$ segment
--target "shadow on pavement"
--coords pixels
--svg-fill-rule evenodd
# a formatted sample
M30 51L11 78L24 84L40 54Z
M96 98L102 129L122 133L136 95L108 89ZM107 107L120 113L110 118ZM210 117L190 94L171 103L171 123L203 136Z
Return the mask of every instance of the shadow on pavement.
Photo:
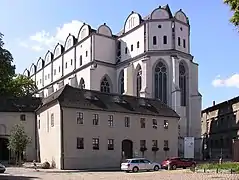
M38 177L34 177L24 176L15 176L7 174L0 174L0 180L26 180L39 179Z
M102 170L96 169L98 170L90 169L88 170L55 170L45 171L43 172L50 173L73 173L88 172L118 172L122 170L119 169L114 169L110 170L112 169ZM43 170L38 170L41 171Z

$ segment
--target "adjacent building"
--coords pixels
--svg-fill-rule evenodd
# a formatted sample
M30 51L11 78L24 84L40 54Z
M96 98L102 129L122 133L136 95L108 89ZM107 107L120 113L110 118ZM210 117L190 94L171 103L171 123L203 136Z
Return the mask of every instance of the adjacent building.
M44 99L42 105L36 110L38 126L38 154L41 162L48 161L54 167L61 169L75 169L102 168L119 167L122 160L126 158L139 157L143 156L158 163L168 157L177 156L178 150L178 125L179 117L177 113L165 104L158 100L147 98L141 98L127 95L111 94L90 90L85 90L67 85ZM169 149L165 152L165 147Z
M7 147L8 145L8 138L13 127L17 124L22 124L28 136L31 137L31 143L27 146L26 151L26 153L22 154L23 158L28 161L31 161L37 158L36 149L36 129L37 131L36 124L36 120L35 111L41 103L40 99L32 97L14 98L0 97L0 103L1 101L0 110L0 160L1 162L6 161L11 161L15 159L15 154L9 151Z
M217 159L221 157L225 159L232 159L233 149L233 139L238 139L239 135L239 127L238 123L239 115L239 97L235 97L235 98L228 100L218 104L213 103L213 106L207 108L203 110L201 114L202 118L202 136L204 137L203 148L203 152L204 158Z
M47 97L68 83L70 86L110 93L116 93L140 97L160 99L164 103L171 107L180 115L179 127L179 155L182 156L184 151L183 144L184 137L195 137L195 155L198 159L200 155L200 146L201 124L200 116L201 110L201 95L198 89L198 64L195 62L190 50L190 25L189 20L185 13L180 9L173 15L168 5L156 7L148 16L143 18L139 13L132 11L123 23L123 29L117 34L113 34L111 28L105 23L94 29L88 24L84 24L80 29L77 38L70 34L63 45L58 43L55 47L53 52L48 51L43 58L39 58L30 68L25 70L24 74L32 78L36 83L39 90L37 94L41 97Z

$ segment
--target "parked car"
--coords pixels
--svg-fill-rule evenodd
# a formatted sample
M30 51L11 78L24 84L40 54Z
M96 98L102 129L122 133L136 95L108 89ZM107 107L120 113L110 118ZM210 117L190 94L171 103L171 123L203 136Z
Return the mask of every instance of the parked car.
M148 171L152 170L157 171L160 169L161 169L161 165L157 163L153 162L150 161L144 158L135 158L131 159L127 159L122 163L121 164L121 170L128 172L133 172L144 171Z
M161 163L161 167L164 169L168 169L168 165L170 168L170 169L175 170L178 168L185 168L183 169L190 167L194 168L196 166L196 162L192 159L186 158L170 158L165 160Z
M5 166L0 163L0 173L4 173L6 170Z

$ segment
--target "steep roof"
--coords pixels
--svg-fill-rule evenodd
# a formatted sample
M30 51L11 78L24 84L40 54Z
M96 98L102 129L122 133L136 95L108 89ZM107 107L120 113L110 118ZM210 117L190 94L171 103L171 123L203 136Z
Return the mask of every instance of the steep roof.
M39 98L27 96L28 97L0 97L0 112L34 112L41 104L41 99Z
M97 91L81 89L72 87L72 86L67 85L41 101L43 102L42 107L53 101L57 99L62 107L75 108L84 109L99 110L124 113L139 114L157 116L171 117L175 117L179 118L179 115L172 109L168 106L163 103L159 100L130 96L125 95L113 94L104 93Z

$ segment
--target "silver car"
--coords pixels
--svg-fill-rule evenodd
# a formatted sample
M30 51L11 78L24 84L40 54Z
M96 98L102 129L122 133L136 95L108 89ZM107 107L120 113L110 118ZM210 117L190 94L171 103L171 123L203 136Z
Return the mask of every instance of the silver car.
M4 173L6 171L6 167L0 163L0 173Z
M161 169L161 165L157 163L152 162L144 158L134 158L132 159L127 159L122 163L121 164L121 170L128 172L133 172L144 171L148 171L152 170L157 171L160 169Z

